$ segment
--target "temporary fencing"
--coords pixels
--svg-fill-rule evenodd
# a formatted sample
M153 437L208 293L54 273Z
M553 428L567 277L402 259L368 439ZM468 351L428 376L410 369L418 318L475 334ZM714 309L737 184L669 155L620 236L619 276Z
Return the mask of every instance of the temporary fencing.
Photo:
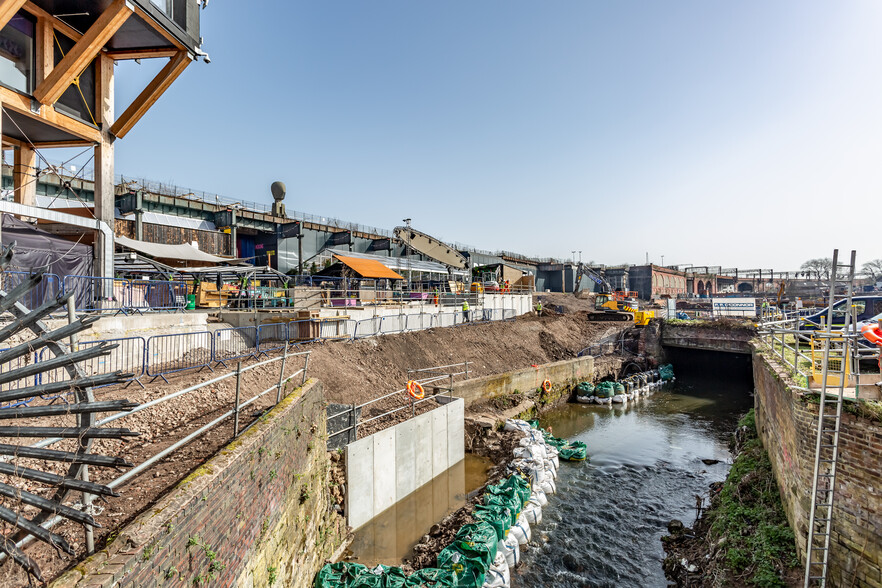
M288 323L272 323L261 325L257 328L257 347L258 355L267 354L268 352L284 348L288 340Z
M175 281L145 280L130 280L129 285L129 308L137 312L152 310L179 310L185 308L189 289L188 285L183 282Z
M22 356L12 361L0 364L0 375L19 368L29 365L38 361L38 354L35 353ZM29 386L36 383L35 376L24 380L14 380L0 384L0 394ZM0 408L12 408L18 406L25 405L31 401L31 398L26 398L0 402ZM0 349L0 352L7 351L7 349Z
M214 361L226 367L228 361L256 356L258 352L257 348L258 334L257 327L248 326L245 327L220 329L214 332Z
M84 341L77 343L77 348L83 349L104 343L110 343L117 346L106 355L79 362L80 367L86 376L109 374L117 371L132 375L127 381L140 383L140 378L144 375L147 340L142 337L127 337L102 340ZM38 384L44 384L69 380L70 376L66 369L60 368L40 374ZM39 361L44 361L52 358L53 354L48 348L44 348L39 354Z
M33 309L45 302L55 298L62 292L62 284L58 275L46 273L39 284L34 287L19 300L28 308ZM31 274L27 272L9 271L5 271L0 274L0 289L8 292L23 281Z
M267 324L256 327L250 326L189 333L106 339L79 342L78 347L85 348L105 342L117 345L108 355L80 362L87 375L100 375L118 371L132 374L129 382L141 383L141 377L148 376L153 379L184 370L210 368L216 364L228 367L229 362L263 355L283 349L287 343L301 343L326 340L355 339L432 328L464 325L462 311L430 314L394 315L357 320L333 317ZM69 376L65 369L60 369L44 372L38 378L0 384L0 393L27 386L68 380ZM0 374L28 364L50 359L54 356L47 348L37 353L19 358L8 364L0 365ZM517 314L514 309L491 309L486 313L474 312L473 322L488 320L509 320ZM13 405L0 400L0 410ZM98 287L90 278L86 283L90 287ZM29 403L16 399L16 405Z
M147 341L145 365L146 375L154 378L161 377L165 380L165 375L185 370L208 367L210 370L213 357L213 346L214 338L209 331L189 333L151 336Z

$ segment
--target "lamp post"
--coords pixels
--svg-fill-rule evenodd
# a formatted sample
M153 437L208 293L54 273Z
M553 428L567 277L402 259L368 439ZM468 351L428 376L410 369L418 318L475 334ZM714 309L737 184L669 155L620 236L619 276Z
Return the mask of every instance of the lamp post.
M411 282L412 276L411 268L410 251L410 240L411 218L407 218L403 219L404 224L405 223L407 230L405 242L405 254L406 264L408 276L408 291L412 291L412 286Z

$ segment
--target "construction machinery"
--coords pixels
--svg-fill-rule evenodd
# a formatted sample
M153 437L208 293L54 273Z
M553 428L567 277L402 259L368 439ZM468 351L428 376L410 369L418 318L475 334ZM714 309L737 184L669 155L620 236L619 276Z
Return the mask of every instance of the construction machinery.
M610 283L599 273L579 262L575 279L574 295L581 290L582 278L587 277L596 283L601 287L601 292L595 296L595 310L589 314L588 320L593 321L618 322L628 322L633 321L636 326L646 326L654 315L653 311L640 311L636 291L614 291Z

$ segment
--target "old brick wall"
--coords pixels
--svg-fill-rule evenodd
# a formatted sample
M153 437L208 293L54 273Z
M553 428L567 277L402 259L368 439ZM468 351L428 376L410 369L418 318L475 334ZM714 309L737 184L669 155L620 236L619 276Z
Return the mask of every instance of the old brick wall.
M882 565L882 425L844 412L841 426L840 451L834 500L829 575L833 587L882 587L880 572ZM804 560L811 497L818 405L810 403L786 384L785 372L774 362L754 350L753 367L756 390L755 403L757 428L773 465L788 519L796 535L799 557Z
M281 403L121 531L112 543L54 581L53 588L75 587L229 586L311 586L314 575L340 545L346 532L342 517L330 510L328 484L324 402L321 382L311 380L304 387L291 392Z

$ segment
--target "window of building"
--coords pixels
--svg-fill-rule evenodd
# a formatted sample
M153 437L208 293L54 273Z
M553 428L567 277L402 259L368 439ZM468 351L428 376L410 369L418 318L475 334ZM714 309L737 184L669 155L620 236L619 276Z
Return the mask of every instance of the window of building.
M36 21L29 15L19 11L0 32L0 84L14 90L29 94L33 91L35 61L34 58Z
M55 105L55 109L93 125L96 104L95 93L96 67L94 59L79 76L79 84L71 84L65 91ZM56 67L64 57L76 44L73 40L56 31L54 46L54 58Z

